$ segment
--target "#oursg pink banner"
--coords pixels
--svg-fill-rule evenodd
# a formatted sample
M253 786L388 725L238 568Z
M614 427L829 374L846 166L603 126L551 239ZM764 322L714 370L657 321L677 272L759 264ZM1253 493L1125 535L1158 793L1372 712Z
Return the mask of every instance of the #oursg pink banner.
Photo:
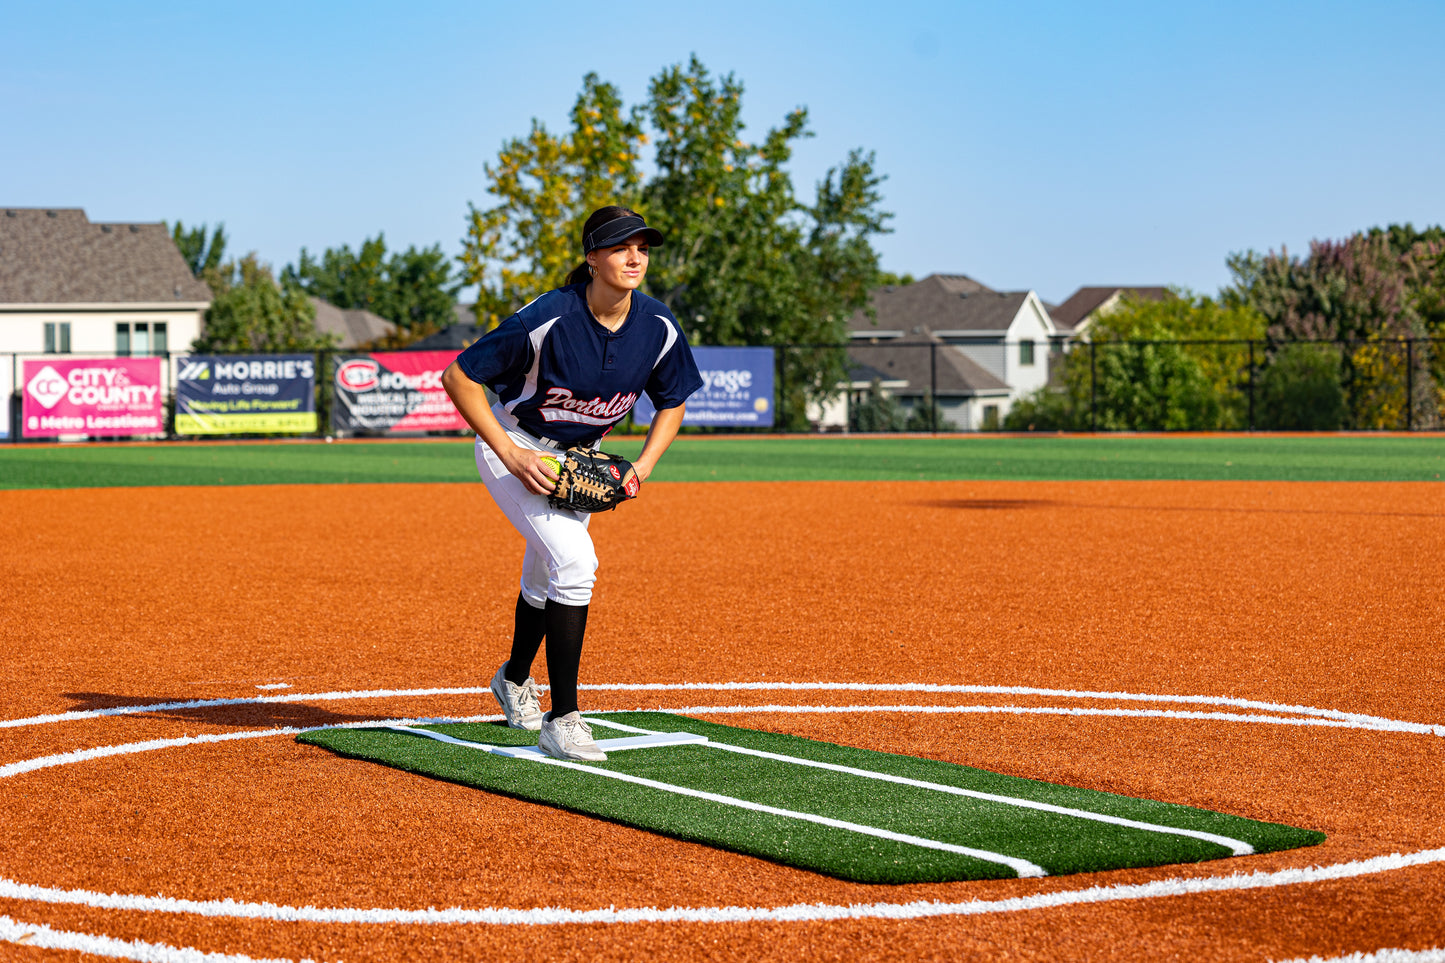
M23 434L27 437L50 437L72 434L119 436L163 433L165 429L164 400L161 391L161 358L132 358L63 360L49 358L22 361L23 403Z

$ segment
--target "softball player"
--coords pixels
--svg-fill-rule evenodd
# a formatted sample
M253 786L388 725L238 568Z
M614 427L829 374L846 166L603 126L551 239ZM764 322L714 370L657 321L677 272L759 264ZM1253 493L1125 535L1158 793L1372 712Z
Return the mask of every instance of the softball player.
M589 515L551 507L546 499L557 478L541 460L573 446L594 447L645 391L658 410L634 467L640 481L645 481L680 429L686 399L702 384L684 332L665 305L639 291L647 272L649 247L663 244L663 236L633 211L612 205L594 212L583 227L584 262L568 276L566 286L542 295L465 350L442 376L446 391L477 435L476 458L480 477L500 509L526 541L510 656L489 684L511 727L539 730L539 747L553 757L575 760L605 760L577 708L577 684L585 627L598 562L588 530ZM552 708L543 716L530 668L544 638ZM495 392L497 403L489 404L483 385Z

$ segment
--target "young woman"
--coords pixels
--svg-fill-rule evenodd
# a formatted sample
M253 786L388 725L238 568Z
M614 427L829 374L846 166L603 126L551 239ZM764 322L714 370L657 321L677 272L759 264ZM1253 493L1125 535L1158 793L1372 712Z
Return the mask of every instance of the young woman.
M662 234L629 209L609 205L594 212L583 227L584 262L570 274L564 287L540 296L465 350L442 376L448 395L477 434L476 457L479 473L495 502L526 541L510 656L489 684L512 728L539 730L539 747L553 757L575 760L605 760L577 708L577 682L588 610L598 562L588 530L589 515L550 507L546 498L557 478L541 460L575 446L594 447L645 391L657 411L634 469L644 483L680 428L686 399L702 384L685 335L667 307L640 291L648 266L649 248L663 244ZM552 708L543 716L530 667L544 638ZM489 403L483 386L495 392L497 403Z

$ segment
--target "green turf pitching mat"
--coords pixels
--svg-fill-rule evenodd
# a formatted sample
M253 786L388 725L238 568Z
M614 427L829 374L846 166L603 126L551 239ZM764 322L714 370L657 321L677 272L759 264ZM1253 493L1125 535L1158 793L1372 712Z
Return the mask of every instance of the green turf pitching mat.
M608 760L599 764L555 761L536 750L536 734L489 723L322 729L301 733L297 741L428 776L858 882L894 884L1053 875L1192 862L1302 847L1322 843L1325 834L1188 807L1007 776L956 764L859 749L653 712L587 715Z

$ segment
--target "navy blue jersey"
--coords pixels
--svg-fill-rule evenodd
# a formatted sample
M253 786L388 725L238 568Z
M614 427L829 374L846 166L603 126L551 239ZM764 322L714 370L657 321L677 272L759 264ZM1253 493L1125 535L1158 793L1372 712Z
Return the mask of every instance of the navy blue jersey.
M678 407L703 384L684 334L670 311L659 301L634 290L627 320L613 333L594 319L586 303L584 283L543 294L465 350L456 361L469 378L490 388L498 397L504 425L513 420L526 432L562 447L593 444L627 414L644 390L658 410Z

